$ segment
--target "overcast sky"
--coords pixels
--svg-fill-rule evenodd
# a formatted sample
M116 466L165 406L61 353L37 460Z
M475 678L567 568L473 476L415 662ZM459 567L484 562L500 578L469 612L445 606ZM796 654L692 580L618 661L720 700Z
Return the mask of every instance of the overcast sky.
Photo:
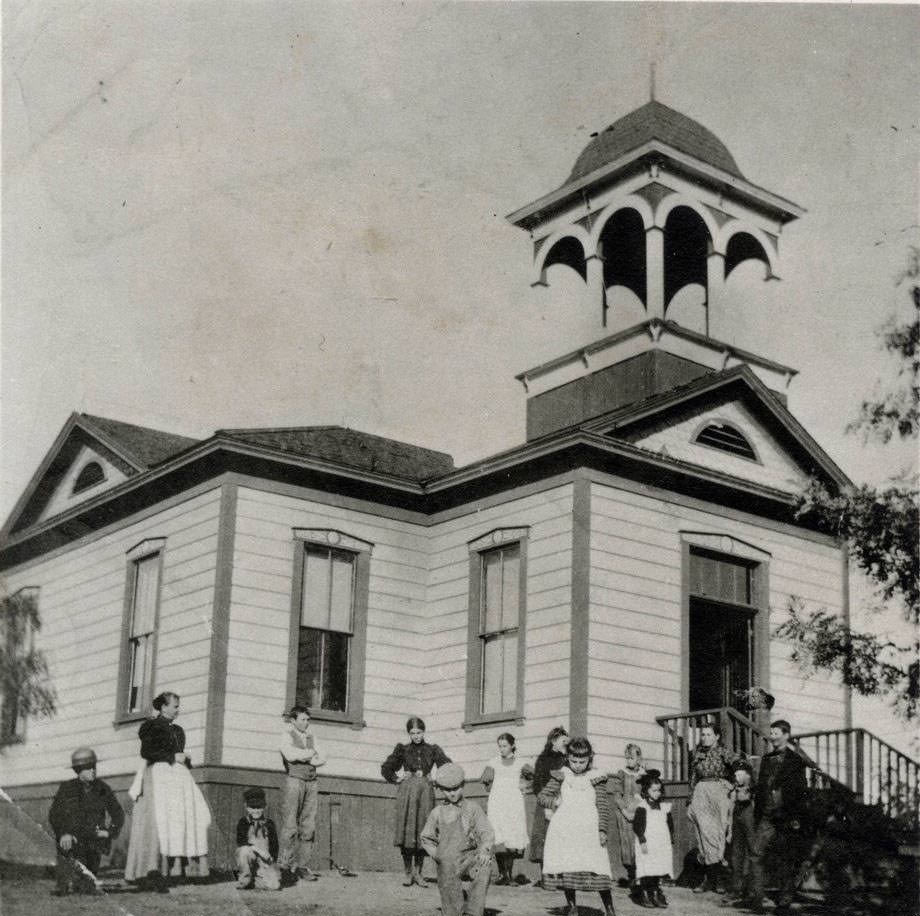
M684 4L315 4L276 2L41 2L5 2L3 27L2 489L0 511L4 518L73 409L204 438L218 427L340 424L449 451L461 464L524 440L525 395L514 374L604 334L570 271L554 267L549 290L529 288L531 256L528 238L503 216L561 184L590 135L649 99L649 62L658 61L658 99L703 123L727 144L746 178L808 209L781 237L781 283L762 283L755 266L738 272L721 325L731 341L800 369L789 406L832 456L857 479L876 479L910 462L909 449L868 450L842 430L885 366L872 332L896 301L894 283L917 225L918 7Z

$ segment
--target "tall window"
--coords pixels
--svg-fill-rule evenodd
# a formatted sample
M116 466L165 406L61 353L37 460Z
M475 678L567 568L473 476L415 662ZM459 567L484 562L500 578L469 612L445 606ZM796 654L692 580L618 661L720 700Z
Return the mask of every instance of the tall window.
M291 667L288 686L289 701L307 705L315 717L359 726L362 713L370 555L371 544L334 530L296 529L291 641Z
M298 644L297 692L309 707L344 712L348 707L350 646L354 630L355 554L342 550L306 545L303 572L300 629Z
M36 665L36 655L33 651L35 626L37 619L38 588L24 588L3 600L0 618L0 645L2 652L0 659L3 675L0 693L0 744L18 742L24 739L26 714L23 707L28 708L28 696L34 692L33 681L41 674L44 664Z
M527 529L500 529L470 543L470 611L467 688L467 725L519 718L523 714L524 634L526 579L525 569Z
M479 633L481 657L481 690L480 713L487 714L516 709L517 697L518 634L520 615L520 546L515 544L507 547L497 548L480 554L481 568L481 585Z
M147 540L128 553L126 580L123 641L120 670L116 719L137 719L147 714L154 695L155 665L163 552L165 538Z

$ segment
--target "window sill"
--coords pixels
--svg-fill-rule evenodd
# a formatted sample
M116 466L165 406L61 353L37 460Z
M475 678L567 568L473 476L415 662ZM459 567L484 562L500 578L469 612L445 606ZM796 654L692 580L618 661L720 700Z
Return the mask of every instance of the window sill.
M366 723L360 715L347 713L343 713L329 710L314 709L310 709L310 722L321 722L330 724L343 725L355 730L360 730L366 727Z
M502 724L522 725L525 720L522 714L518 711L510 711L479 716L464 721L461 726L465 732L469 732L475 729Z
M149 717L141 712L130 713L124 712L122 713L118 713L113 721L113 726L116 727L143 721Z

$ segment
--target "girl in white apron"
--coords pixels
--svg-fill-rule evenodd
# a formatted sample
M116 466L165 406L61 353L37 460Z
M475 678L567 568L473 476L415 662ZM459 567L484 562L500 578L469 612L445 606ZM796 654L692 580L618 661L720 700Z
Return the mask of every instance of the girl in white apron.
M661 878L666 876L673 877L673 851L672 844L673 826L670 803L661 801L663 786L659 771L652 769L639 779L641 799L636 808L632 824L635 837L636 878L639 883L637 902L645 908L664 907L668 905L660 886Z

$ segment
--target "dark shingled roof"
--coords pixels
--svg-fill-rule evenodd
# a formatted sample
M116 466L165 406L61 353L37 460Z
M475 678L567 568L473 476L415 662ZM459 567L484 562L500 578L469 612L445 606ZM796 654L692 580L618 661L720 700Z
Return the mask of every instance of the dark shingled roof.
M710 131L694 120L663 104L653 100L616 121L594 138L580 155L566 183L575 181L654 139L740 178L744 177L726 146Z
M195 444L198 440L166 432L87 414L80 414L81 418L85 420L89 426L94 427L106 435L130 457L143 467L149 467L162 462L176 454Z
M455 469L451 455L402 442L338 426L315 426L272 429L230 429L218 430L216 435L304 457L321 459L368 471L419 481L445 474Z

